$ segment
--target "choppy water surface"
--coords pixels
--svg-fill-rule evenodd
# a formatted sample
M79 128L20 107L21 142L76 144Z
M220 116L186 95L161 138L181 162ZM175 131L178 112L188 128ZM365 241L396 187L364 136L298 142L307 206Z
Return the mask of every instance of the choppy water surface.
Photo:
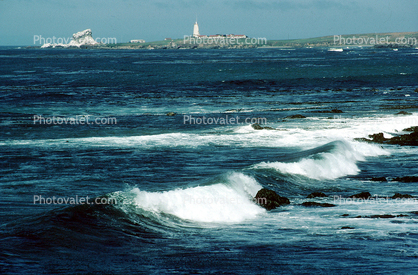
M235 274L256 273L342 274L355 273L418 273L418 200L390 200L395 193L418 196L417 183L404 183L392 180L397 177L418 175L417 148L363 143L354 140L382 131L389 138L403 133L403 129L418 125L418 51L414 49L346 49L342 52L329 52L325 49L213 50L179 51L18 50L2 48L0 52L0 146L0 271L12 274L27 273L108 273L112 274L217 273ZM290 199L291 204L268 212L252 199L260 188L269 188ZM305 201L327 202L337 206L326 208L308 208L301 205ZM374 198L369 200L348 200L349 195L369 191ZM329 196L307 200L307 195L317 190ZM276 130L254 130L250 124L255 122ZM387 177L387 182L371 181L375 177ZM84 200L113 203L80 204ZM302 115L307 118L291 119L290 115ZM396 115L404 110L410 115Z

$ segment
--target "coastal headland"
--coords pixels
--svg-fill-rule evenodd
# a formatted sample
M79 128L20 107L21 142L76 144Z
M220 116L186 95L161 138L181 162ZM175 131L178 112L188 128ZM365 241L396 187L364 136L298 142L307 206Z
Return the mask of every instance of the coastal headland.
M252 38L248 37L242 38L233 38L226 36L207 37L203 38L190 36L185 36L179 39L174 39L168 38L161 41L146 42L143 40L133 40L128 43L111 43L107 44L99 43L92 44L86 43L75 46L70 45L64 48L97 49L123 49L130 50L141 49L145 50L162 49L229 49L284 48L310 48L319 47L340 48L363 47L388 48L418 48L418 32L398 32L394 33L379 33L361 34L339 35L332 35L320 37L303 39L271 40L264 38ZM29 46L28 48L41 48L39 47ZM59 45L53 48L63 48Z

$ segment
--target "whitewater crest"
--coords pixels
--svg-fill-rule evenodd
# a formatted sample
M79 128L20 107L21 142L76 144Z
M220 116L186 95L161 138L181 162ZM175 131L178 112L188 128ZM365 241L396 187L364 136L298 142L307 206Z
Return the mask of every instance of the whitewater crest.
M278 171L279 173L291 175L298 175L317 180L331 180L350 175L357 175L360 171L356 162L365 161L365 157L374 156L389 155L390 153L379 147L374 145L348 142L343 140L338 140L316 148L312 150L308 150L305 152L313 152L294 162L263 162L252 166L253 169L272 169Z
M215 184L161 192L146 192L135 188L127 192L118 192L112 195L120 201L123 197L122 210L130 213L132 210L132 206L143 215L151 214L156 216L165 215L171 215L184 220L209 223L228 223L241 222L248 219L252 219L261 214L265 213L264 209L256 204L253 199L262 186L253 178L238 172L230 173L224 180Z
M96 42L92 36L92 30L90 29L86 29L86 30L79 32L73 34L72 39L69 43L65 44L66 43L57 43L53 44L51 43L47 43L41 46L41 48L54 48L61 47L65 48L72 47L76 47L80 48L82 46L94 46L99 44L101 43Z

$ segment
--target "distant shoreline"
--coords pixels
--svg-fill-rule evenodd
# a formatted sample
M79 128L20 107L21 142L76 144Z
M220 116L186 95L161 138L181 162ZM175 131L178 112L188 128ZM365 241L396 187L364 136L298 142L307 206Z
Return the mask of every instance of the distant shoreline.
M364 47L387 48L418 48L418 32L401 32L397 33L384 33L344 35L337 35L303 39L282 40L252 39L258 43L245 43L252 38L244 39L245 38L232 40L226 38L220 38L207 41L199 40L190 42L183 39L172 39L161 41L138 43L122 43L112 44L84 45L80 47L69 47L65 49L109 49L130 50L177 49L257 49L280 48L349 48ZM38 49L42 46L19 46L23 49ZM58 47L55 49L63 49L63 47Z

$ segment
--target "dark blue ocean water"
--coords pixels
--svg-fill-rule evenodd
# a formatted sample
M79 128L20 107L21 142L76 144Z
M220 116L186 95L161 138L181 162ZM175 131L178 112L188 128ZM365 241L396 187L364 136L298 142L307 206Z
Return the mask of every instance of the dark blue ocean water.
M418 175L418 148L362 143L353 139L381 132L390 137L402 134L405 128L418 125L418 49L346 49L342 52L331 52L326 49L289 49L141 51L117 50L32 50L0 48L0 272L8 274L191 274L385 274L418 272L418 201L413 199L400 201L385 198L398 193L418 196L417 183L394 182L395 177ZM251 199L263 186L291 199L291 204L267 212ZM345 198L363 191L369 191L376 200L350 201ZM307 208L301 205L305 200L337 204L331 208ZM325 192L329 197L312 199L305 197L315 191ZM276 130L254 130L250 124L255 122ZM387 182L372 181L372 177L387 177ZM298 119L285 118L297 114L307 117ZM404 110L410 115L396 115ZM375 215L392 215L387 219Z

